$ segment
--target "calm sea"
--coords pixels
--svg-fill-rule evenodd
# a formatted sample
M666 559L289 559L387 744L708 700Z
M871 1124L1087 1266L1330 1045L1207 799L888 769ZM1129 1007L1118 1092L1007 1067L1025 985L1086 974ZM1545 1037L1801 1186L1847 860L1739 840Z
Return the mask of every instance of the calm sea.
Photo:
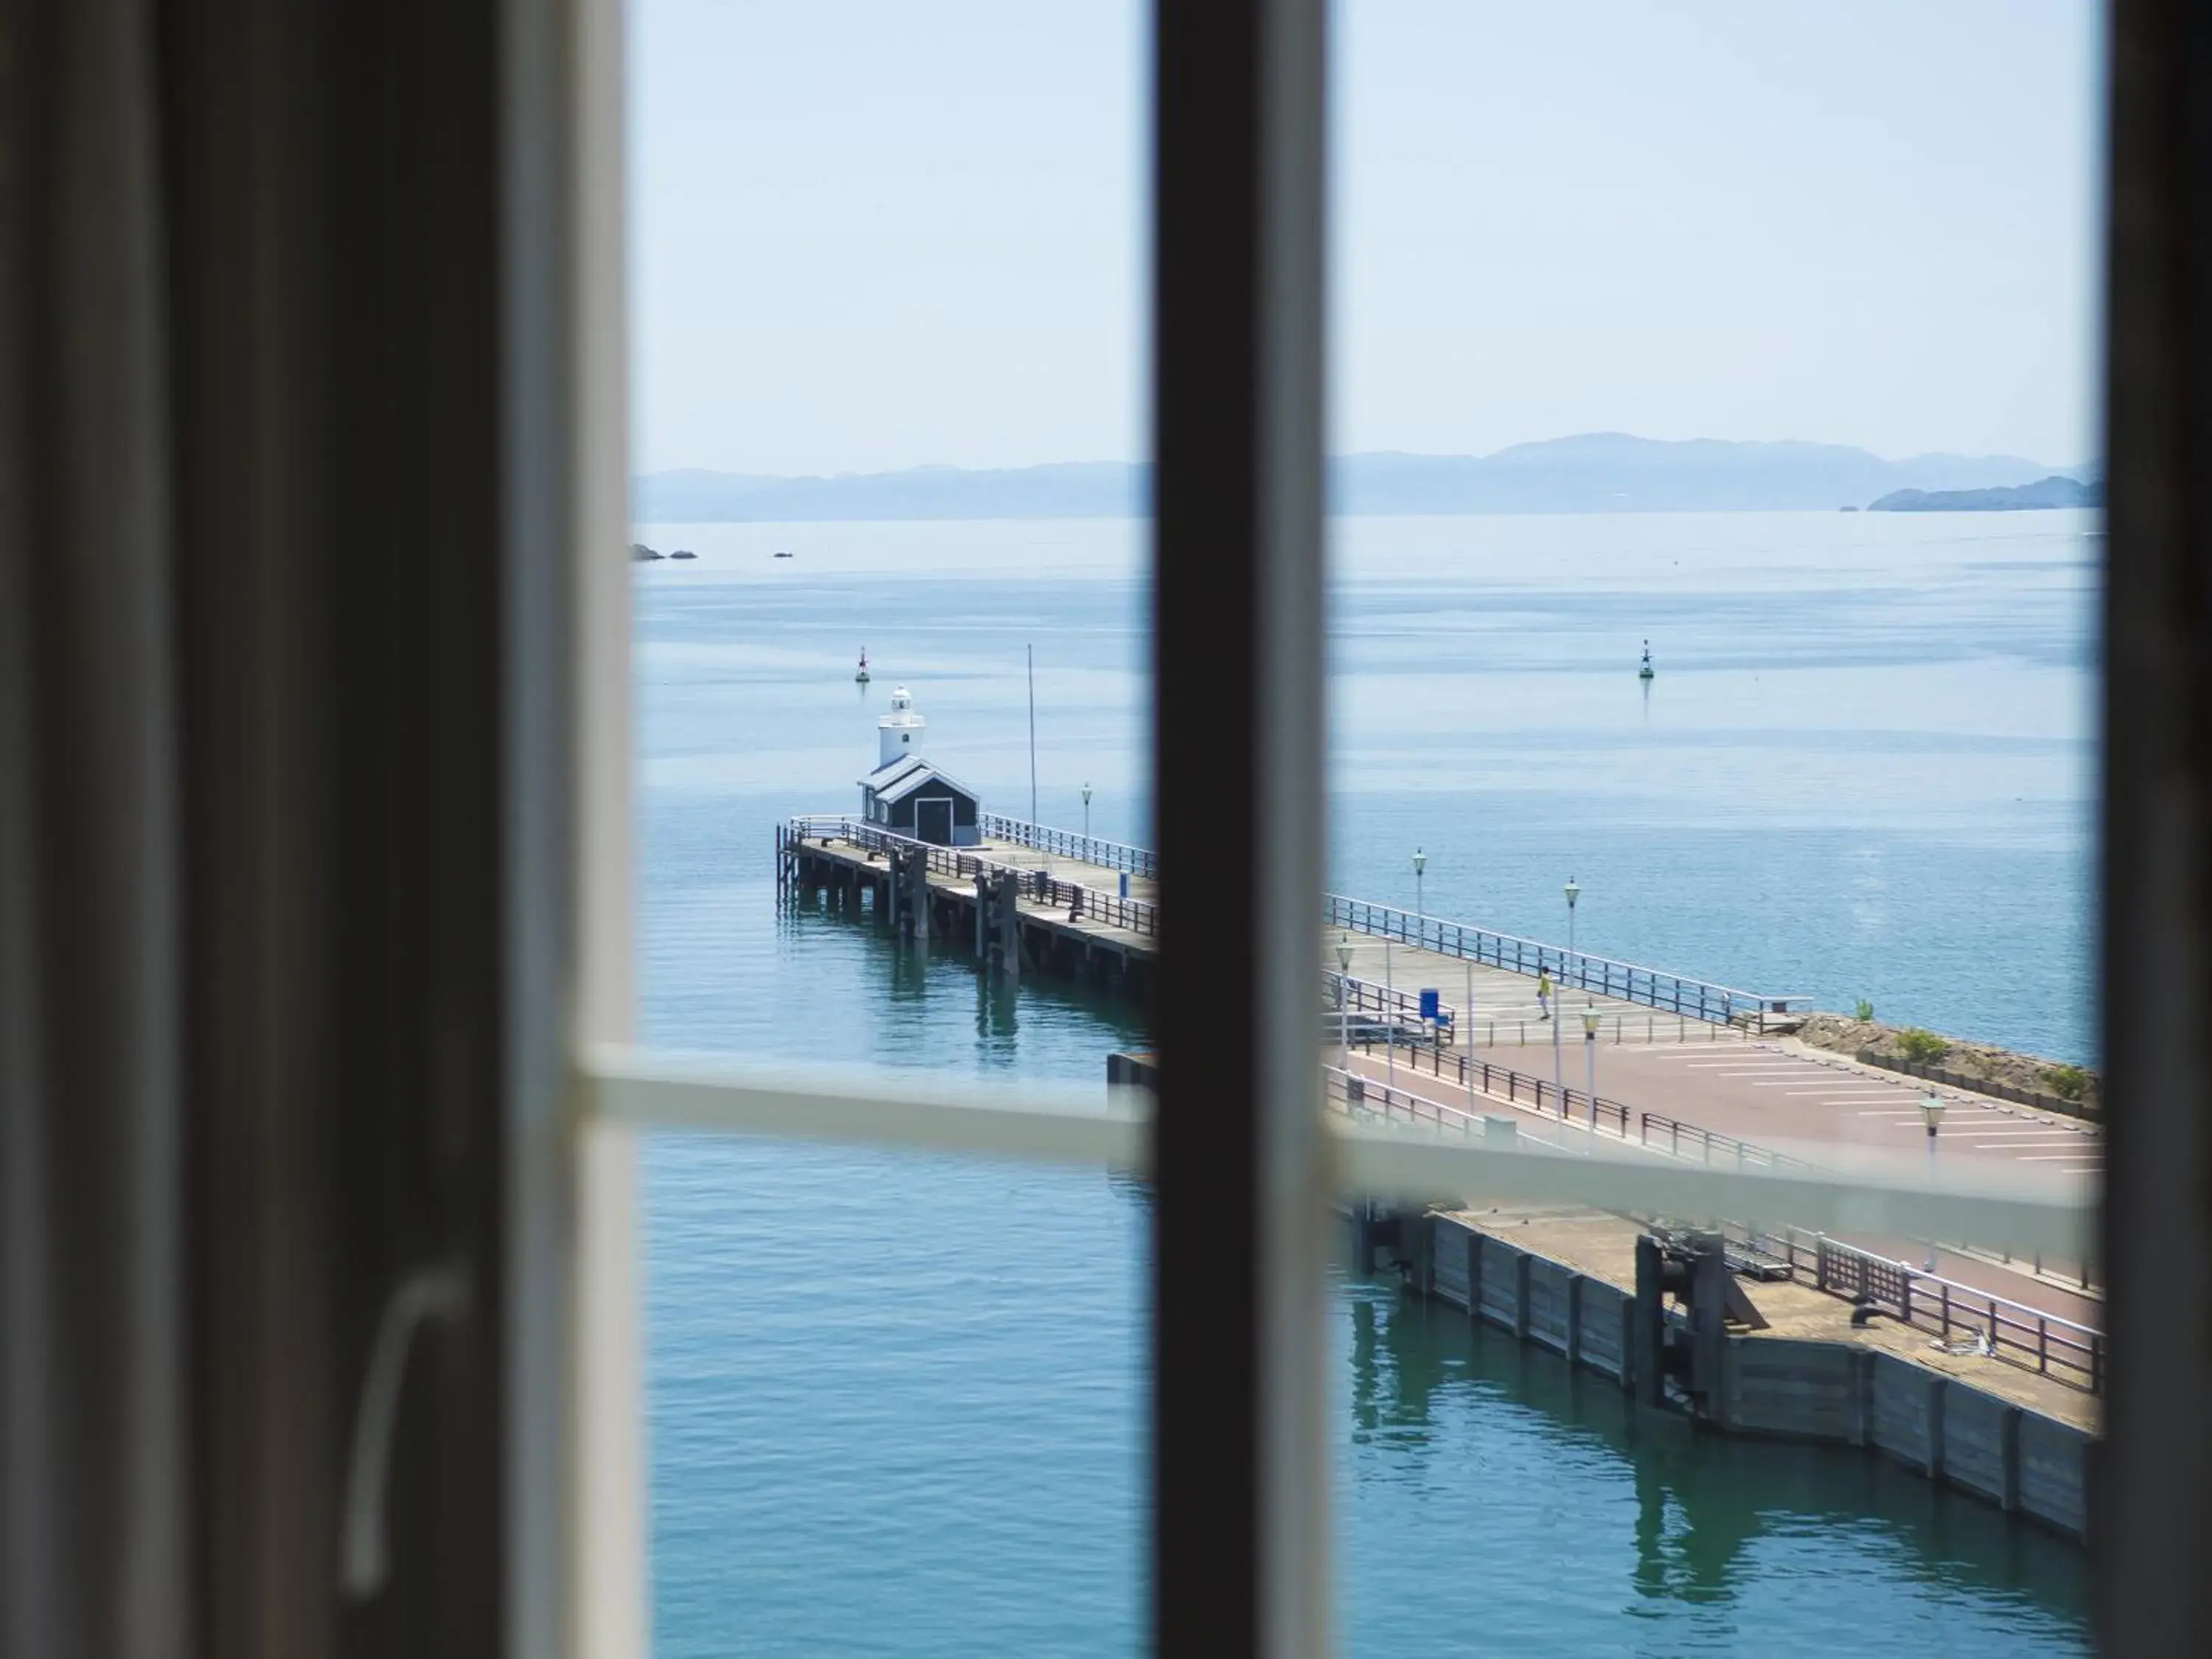
M1419 846L1429 910L1551 939L1565 933L1564 882L1577 881L1582 947L1768 993L1784 992L2069 1059L2088 1057L2097 556L2089 516L1836 514L1358 520L1334 526L1331 707L1333 866L1339 890L1410 905ZM962 1160L663 1135L647 1150L655 1644L659 1654L1121 1655L1143 1647L1145 1235L1141 1196L1107 1176ZM1145 539L1140 525L1061 523L641 526L643 539L702 556L637 571L641 987L650 1041L789 1063L886 1066L1103 1085L1105 1053L1142 1036L1113 1001L1033 981L1009 997L953 953L921 957L845 920L778 912L771 829L787 812L849 807L892 684L914 690L932 754L998 810L1026 813L1032 787L1025 649L1035 649L1036 802L1044 818L1105 835L1146 838ZM2086 1581L2080 1552L1856 1454L1717 1440L1632 1419L1606 1385L1363 1281L1336 1297L1340 1613L1348 1651L1756 1655L1814 1640L1832 1652L2041 1655L2086 1651ZM1635 678L1647 637L1658 678Z

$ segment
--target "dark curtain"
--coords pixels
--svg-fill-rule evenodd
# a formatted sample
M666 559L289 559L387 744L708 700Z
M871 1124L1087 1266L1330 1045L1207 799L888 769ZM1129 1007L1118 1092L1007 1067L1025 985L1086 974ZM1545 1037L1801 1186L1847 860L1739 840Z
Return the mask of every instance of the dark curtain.
M302 5L295 0L0 0L0 1654L67 1659L498 1652L503 1643L501 1137L510 1016L502 832L508 781L503 493L501 8L491 0ZM431 1309L407 1334L378 1510L349 1466L378 1331L408 1306ZM366 1588L340 1579L347 1515L374 1514L389 1570ZM404 1288L432 1280L459 1294L411 1304Z
M147 1659L189 1651L178 932L180 861L174 708L175 582L162 279L165 218L156 119L157 50L150 8L131 0L9 1L0 15L0 1652Z

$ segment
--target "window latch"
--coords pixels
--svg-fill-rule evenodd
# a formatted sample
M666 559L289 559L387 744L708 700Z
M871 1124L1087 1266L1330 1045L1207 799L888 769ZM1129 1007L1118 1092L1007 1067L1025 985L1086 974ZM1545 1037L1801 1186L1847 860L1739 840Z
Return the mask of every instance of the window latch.
M385 1510L392 1445L407 1361L416 1332L426 1323L452 1324L462 1316L469 1303L467 1278L460 1267L447 1264L420 1267L395 1288L379 1320L355 1419L340 1525L340 1589L348 1601L368 1601L381 1591L389 1572Z

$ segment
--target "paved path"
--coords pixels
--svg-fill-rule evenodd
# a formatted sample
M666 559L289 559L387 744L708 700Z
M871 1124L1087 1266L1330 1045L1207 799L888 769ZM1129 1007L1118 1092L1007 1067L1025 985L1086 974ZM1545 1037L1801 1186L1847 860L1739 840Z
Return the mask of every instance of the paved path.
M1925 1132L1920 1086L1785 1041L1737 1043L1597 1044L1596 1076L1599 1095L1627 1105L1637 1125L1647 1111L1801 1158L1825 1169L1913 1179L1925 1168ZM1963 1159L2023 1178L2035 1188L2075 1191L2101 1169L2101 1136L2094 1128L2014 1106L1962 1098L1949 1103L1939 1137L1938 1158ZM2080 1264L2058 1261L2007 1262L1993 1256L1941 1249L1936 1269L1942 1275L2083 1325L2102 1327L2101 1297L2080 1285ZM1417 1070L1413 1052L1400 1051L1396 1086L1440 1103L1483 1113L1498 1110L1498 1103L1459 1087L1447 1052L1443 1078ZM1478 1050L1482 1058L1547 1080L1553 1076L1552 1048L1532 1042ZM1926 1250L1919 1241L1869 1237L1844 1241L1890 1257L1919 1263ZM1392 1073L1385 1054L1354 1052L1351 1069L1379 1082ZM1584 1087L1585 1058L1578 1036L1560 1067L1570 1087Z

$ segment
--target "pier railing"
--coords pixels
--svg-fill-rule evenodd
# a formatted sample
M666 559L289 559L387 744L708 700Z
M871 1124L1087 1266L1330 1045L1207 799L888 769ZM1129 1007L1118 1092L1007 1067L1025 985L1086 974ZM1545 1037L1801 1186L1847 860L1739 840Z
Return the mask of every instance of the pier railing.
M1483 1116L1333 1068L1323 1069L1325 1103L1331 1108L1364 1121L1424 1126L1466 1137L1478 1137L1486 1133Z
M979 831L987 838L1146 878L1157 878L1157 855L1152 850L988 812L979 814Z
M1411 1077L1425 1076L1545 1115L1553 1115L1585 1127L1594 1122L1625 1139L1628 1138L1632 1109L1620 1103L1572 1088L1462 1052L1448 1055L1437 1044L1395 1044L1399 1063ZM1376 1045L1370 1030L1354 1028L1349 1045L1370 1056Z
M1423 1027L1419 994L1323 969L1324 1004L1334 1012L1339 981L1344 983L1346 1006L1357 1014L1368 1015L1412 1030ZM1459 1040L1462 1024L1471 1048L1486 1028L1494 1047L1501 1024L1516 1033L1516 1042L1525 1042L1532 1021L1523 1018L1486 1021L1466 1017L1465 1010L1446 1005L1441 1019L1423 1031L1421 1041L1450 1046ZM1652 1028L1656 1014L1647 1014L1640 1037L1617 1011L1609 1016L1611 1040L1616 1044L1632 1041L1666 1042ZM1708 1024L1710 1040L1750 1041L1752 1034L1741 1029ZM1688 1015L1676 1022L1674 1041L1687 1041ZM1571 1025L1570 1047L1578 1047L1585 1037ZM1599 1035L1605 1036L1607 1024L1601 1018Z
M1806 1161L1647 1110L1640 1114L1638 1142L1648 1147L1663 1147L1672 1157L1687 1157L1707 1164L1731 1165L1739 1170L1812 1171L1817 1167Z
M802 815L791 819L787 830L796 838L841 841L871 853L922 850L929 872L965 882L986 872L1012 872L1018 878L1021 896L1046 908L1067 910L1072 920L1091 920L1147 938L1158 935L1158 906L1147 901L1122 898L1114 893L1054 878L1042 869L1012 865L971 852L902 836L855 818L840 815Z
M2040 1374L2062 1376L2100 1395L2106 1381L2105 1335L2097 1329L1817 1233L1789 1226L1778 1231L1728 1222L1722 1231L1734 1230L1750 1247L1784 1261L1820 1291L1878 1310L1907 1326L1935 1332L1945 1343L1979 1334L1994 1357L2031 1362Z
M1764 1030L1772 1018L1804 1007L1809 999L1749 992L1435 917L1331 894L1324 899L1327 926L1378 936L1440 954L1530 976L1548 974L1555 983L1712 1023Z
M1711 1224L1733 1242L1790 1268L1791 1274L1826 1293L1878 1309L1906 1326L1932 1331L1944 1343L1979 1336L1990 1353L2102 1394L2105 1379L2105 1336L2095 1328L1817 1233L1795 1227L1721 1220ZM1325 1065L1324 1097L1331 1109L1381 1121L1419 1124L1470 1138L1486 1133L1485 1115ZM1657 1114L1643 1113L1634 1144L1653 1152L1750 1171L1812 1173L1817 1165ZM1589 1124L1589 1097L1517 1073L1474 1061L1471 1072L1480 1092L1543 1115L1549 1111L1579 1127ZM1598 1122L1626 1139L1626 1108L1600 1099ZM1632 1218L1649 1225L1653 1217Z
M1772 1019L1807 1007L1809 998L1747 991L1373 902L1333 894L1324 896L1327 925L1525 975L1549 974L1556 983L1688 1018L1764 1031ZM988 838L1137 875L1157 878L1157 854L1148 849L992 813L979 815L979 828Z

